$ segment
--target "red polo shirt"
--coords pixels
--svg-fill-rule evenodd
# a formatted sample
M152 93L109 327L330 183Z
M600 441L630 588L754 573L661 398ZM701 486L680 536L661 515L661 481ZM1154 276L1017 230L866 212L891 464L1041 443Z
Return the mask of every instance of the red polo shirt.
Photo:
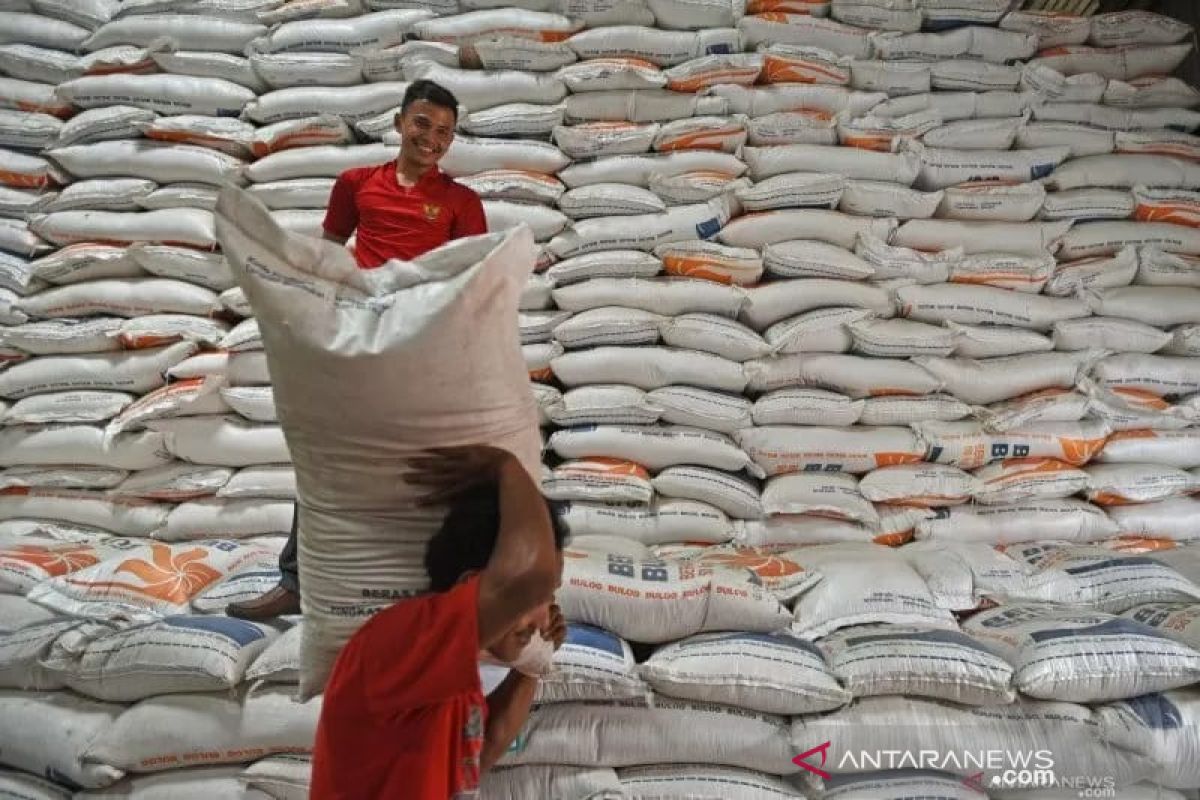
M329 234L345 238L356 232L355 256L361 269L374 269L390 259L411 260L456 238L487 233L487 227L481 200L474 191L456 182L436 167L426 172L413 187L402 187L397 180L396 161L348 170L338 176L332 191L323 227Z

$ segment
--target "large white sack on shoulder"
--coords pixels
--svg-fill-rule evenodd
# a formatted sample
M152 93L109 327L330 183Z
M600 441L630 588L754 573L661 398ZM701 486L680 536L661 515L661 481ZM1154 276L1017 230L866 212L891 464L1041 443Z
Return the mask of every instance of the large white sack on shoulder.
M901 224L892 238L892 244L922 250L943 250L960 247L968 254L992 252L1005 252L1024 255L1041 255L1048 251L1053 252L1072 227L1070 221L1039 223L963 222L944 220L913 220Z
M679 464L697 464L734 472L744 469L754 472L755 468L746 454L727 436L711 431L683 426L666 426L648 427L621 425L592 425L584 427L563 429L550 436L548 447L562 458L575 459L599 456L629 460L655 471Z
M724 284L751 285L758 283L763 271L762 260L757 250L731 247L708 241L694 240L659 245L652 253L661 259L665 274L705 279Z
M1173 689L1193 682L1200 673L1200 653L1139 622L1099 612L1083 612L1044 605L1018 604L981 612L964 622L963 631L1015 665L1014 686L1028 696L1077 702L1102 702Z
M1118 47L1134 45L1160 45L1178 42L1188 37L1192 31L1188 25L1169 16L1142 10L1132 10L1095 15L1092 19L1089 43L1103 47Z
M1089 295L1088 300L1094 314L1138 320L1158 327L1200 323L1200 288L1165 286L1128 286L1101 290Z
M1107 507L1108 514L1117 525L1123 537L1140 537L1184 542L1200 539L1200 501L1192 497L1174 497L1153 502Z
M741 33L743 46L749 50L764 45L789 45L820 48L837 54L862 59L870 58L872 51L871 30L805 14L778 13L743 16L736 26Z
M720 241L731 246L761 249L769 245L800 239L816 240L850 249L860 234L868 234L886 239L896 227L896 220L855 217L835 211L811 209L769 211L749 214L733 219L720 230L718 237Z
M1017 292L986 286L973 286L965 284L944 284L946 285L907 286L897 289L895 293L899 314L922 322L941 323L949 322L970 325L1008 325L1046 331L1057 321L1089 316L1088 305L1081 300L1073 298L1056 298Z
M840 353L849 352L853 345L853 338L846 326L852 322L873 318L878 313L867 308L843 307L836 306L812 310L770 325L763 332L764 338L776 354L794 354L827 352Z
M968 416L971 412L971 408L960 400L947 394L929 394L920 396L888 395L865 398L859 422L864 425L907 425L917 421L938 420L953 421Z
M546 171L559 172L560 178L570 189L596 183L623 183L641 187L647 187L652 174L667 177L698 170L719 172L737 176L745 172L746 166L738 157L731 154L704 150L686 150L660 154L633 154L604 157L588 162L577 163L562 169L566 162Z
M697 636L659 648L639 668L639 673L655 691L669 696L708 702L716 702L767 713L792 714L826 711L843 705L851 698L831 674L820 651L810 643L786 633L770 635L721 633Z
M281 428L277 425L253 425L233 416L198 416L146 421L149 429L163 434L163 440L167 450L177 458L197 464L238 467L259 464L287 463L292 460Z
M855 697L886 695L935 698L965 705L1008 705L1016 697L1010 685L1013 669L1007 662L959 631L924 626L891 623L837 631L820 639L817 644L826 655L831 670ZM876 795L862 794L862 798Z
M557 378L569 387L598 383L612 383L632 385L642 389L654 389L674 384L690 384L738 393L745 388L746 378L739 363L708 353L671 348L651 347L596 347L591 349L570 351L551 360L551 368Z
M138 107L164 114L193 114L223 117L236 117L255 97L254 92L247 88L223 79L164 74L146 75L115 74L82 77L59 85L55 94L80 108L87 109L116 104Z
M1089 317L1071 320L1066 320L1055 323L1053 336L1055 349L1065 351L1078 351L1092 348L1140 354L1149 354L1160 350L1171 341L1171 334L1158 328L1134 320L1106 317ZM1175 392L1157 392L1162 394Z
M771 593L735 569L699 569L683 562L655 559L636 559L609 553L568 550L559 600L567 620L596 625L631 641L653 643L676 640L701 631L738 629L765 633L787 627L788 613Z
M874 320L866 319L848 323L847 328L854 339L854 351L863 355L898 358L919 355L948 356L954 351L956 344L956 334L947 328L904 319Z
M949 187L944 192L944 198L937 210L938 216L952 219L976 221L1025 222L1034 218L1043 208L1046 198L1046 191L1039 183L1027 183L1011 185L996 185L984 182L976 184L972 183Z
M626 503L612 503L571 501L564 504L556 513L558 518L566 527L572 537L602 536L628 538L646 545L652 545L683 541L718 543L729 541L733 534L729 519L720 509L707 503L684 499L661 498L646 506L633 506Z
M793 387L766 393L755 402L752 411L752 416L756 425L830 425L849 426L858 421L863 409L863 400L851 400L846 396L824 390L805 387Z
M50 157L77 178L102 177L123 177L131 175L161 183L190 182L219 185L227 181L240 182L244 161L208 148L186 145L128 139L69 146L47 151Z
M1030 422L998 432L987 431L978 421L949 422L930 421L917 423L912 426L928 447L927 460L948 463L967 469L979 467L989 462L1010 458L1052 458L1075 465L1085 464L1103 447L1110 429L1103 421L1086 420L1078 422Z
M1139 269L1139 258L1136 248L1129 246L1121 249L1114 255L1064 261L1057 265L1055 272L1043 289L1044 293L1054 296L1076 296L1084 289L1105 289L1126 286L1132 282Z
M807 568L818 571L823 579L796 601L792 630L810 641L842 628L875 622L930 625L936 627L953 628L953 619L948 611L937 608L924 582L898 551L877 544L847 544L821 545L793 552L793 556ZM862 580L869 573L871 580Z
M850 355L815 353L802 353L750 361L743 366L749 390L755 392L771 391L793 385L813 386L841 393L856 399L887 395L926 395L940 390L941 381L919 365L903 359L876 359Z
M1152 186L1158 188L1200 188L1200 166L1189 160L1159 155L1115 154L1089 156L1074 159L1057 168L1045 181L1047 188L1053 190L1065 190L1086 187L1115 187L1131 189L1137 186Z
M1065 353L1034 353L980 360L923 356L914 357L914 362L936 377L951 394L967 403L982 405L1008 399L1039 390L1056 387L1069 388L1074 386L1079 376L1096 357L1091 353L1085 351Z
M1153 760L1158 769L1155 773L1155 783L1182 789L1200 781L1200 769L1196 765L1196 753L1200 746L1194 731L1200 714L1200 703L1194 690L1185 688L1134 698L1097 709L1096 720L1100 738L1117 746L1144 753ZM1160 786L1145 786L1144 791L1147 798L1157 791L1168 796ZM1131 800L1136 797L1129 792Z
M2 416L3 425L58 423L90 423L103 422L117 415L135 399L129 393L83 390L65 392L53 392L35 395L16 401Z
M122 706L83 698L67 692L40 692L0 691L0 707L8 724L1 736L4 743L6 765L36 774L50 774L81 787L103 787L111 785L123 775L122 770L105 764L83 762L81 756L93 739L112 726L122 710Z
M956 505L969 501L979 486L978 481L970 474L954 466L938 464L902 464L882 467L867 474L858 483L859 492L868 500L878 503L897 503L907 506L934 507Z
M561 309L577 312L609 306L637 309L667 316L675 316L688 313L707 313L733 317L745 303L745 290L700 279L678 278L651 279L623 278L596 278L579 283L554 289L552 295L557 306Z
M975 470L974 477L981 483L974 496L975 502L990 505L1055 498L1069 497L1084 491L1088 482L1087 474L1076 466L1053 458L1018 457L997 461Z
M738 444L766 475L775 475L801 471L838 471L859 474L892 464L918 463L924 459L925 447L910 429L897 426L814 427L770 425L740 430L734 437Z
M766 147L746 147L743 153L753 180L758 181L791 172L817 172L837 174L852 179L892 181L910 186L920 170L920 158L914 153L897 153L877 152L855 148L841 148L817 145L795 144Z
M1115 147L1114 133L1089 126L1070 122L1028 122L1017 132L1016 143L1017 148L1038 148L1058 146L1066 146L1070 148L1070 158L1078 158L1112 153Z
M974 359L1014 355L1032 352L1045 352L1055 349L1053 341L1048 337L1027 328L989 324L967 325L945 320L944 324L957 334L955 356Z
M203 758L207 763L240 763L246 760L246 751L264 755L279 752L307 751L311 749L321 705L319 698L303 703L295 701L290 687L264 686L236 694L189 694L165 695L147 699L129 708L106 730L92 741L86 751L87 760L120 765L125 769L147 772L159 772ZM194 724L183 727L170 725L170 720L182 717L194 719Z
M145 393L164 384L163 373L196 351L195 343L181 342L169 346L129 352L63 355L38 358L14 366L0 373L0 396L16 399L43 392L83 389L125 391L137 394Z
M737 766L777 775L794 772L786 718L713 703L675 700L656 695L650 700L547 704L535 709L519 736L522 745L502 758L501 764L543 763L616 766L658 764L676 759L686 763Z
M944 540L993 544L1007 544L1015 542L1052 540L1076 542L1092 542L1112 538L1119 530L1116 524L1099 508L1083 501L1068 499L1042 499L995 505L966 505L940 509L938 518L916 523L916 539Z
M651 405L646 398L646 393L636 387L616 385L585 386L567 391L546 405L545 414L553 424L566 427L584 425L647 425L658 421L661 416L661 409Z
M761 336L742 324L722 316L710 314L691 313L668 319L661 324L659 330L664 344L674 347L711 353L736 362L744 362L751 359L764 357L772 352L772 348Z
M692 500L713 505L735 519L759 519L764 516L757 486L748 479L726 472L698 466L681 465L667 468L659 473L652 481L655 490L660 496Z

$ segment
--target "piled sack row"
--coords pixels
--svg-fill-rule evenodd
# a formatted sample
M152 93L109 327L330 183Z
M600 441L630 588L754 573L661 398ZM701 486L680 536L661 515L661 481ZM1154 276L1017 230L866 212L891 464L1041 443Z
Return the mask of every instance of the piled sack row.
M393 116L409 80L433 78L460 98L460 134L441 166L482 195L491 229L529 224L543 256L523 298L519 332L547 431L546 494L561 501L574 538L559 599L573 625L535 714L484 796L631 798L706 792L724 797L1004 797L1048 777L1007 786L963 784L980 769L949 751L1046 751L1059 786L1085 776L1132 798L1200 787L1196 766L1200 510L1200 337L1197 92L1168 74L1191 52L1186 25L1143 12L1074 19L1012 11L1000 0L749 2L664 0L415 3L347 0L28 0L0 13L0 323L0 442L0 619L0 704L16 741L0 740L0 786L34 797L70 796L59 784L140 797L303 797L319 699L293 702L301 625L248 625L217 616L226 604L271 587L295 489L253 314L216 246L212 211L221 182L243 183L286 229L316 235L337 173L394 157ZM828 741L833 749L805 760L833 775L822 781L791 759Z

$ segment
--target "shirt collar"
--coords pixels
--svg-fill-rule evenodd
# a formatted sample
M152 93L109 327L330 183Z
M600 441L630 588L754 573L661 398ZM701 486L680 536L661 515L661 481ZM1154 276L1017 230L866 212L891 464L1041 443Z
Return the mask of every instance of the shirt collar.
M445 173L441 170L440 166L435 164L421 176L415 185L428 185L432 183L440 183L446 178ZM393 175L398 175L399 160L397 159L390 164L393 171Z

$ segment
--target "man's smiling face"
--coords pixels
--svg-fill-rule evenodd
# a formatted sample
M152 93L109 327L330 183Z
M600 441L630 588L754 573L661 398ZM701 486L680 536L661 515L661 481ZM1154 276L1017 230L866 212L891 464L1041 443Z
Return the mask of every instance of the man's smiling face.
M424 100L415 100L396 120L396 129L401 135L401 160L427 169L436 165L448 149L454 137L456 115L453 110Z

